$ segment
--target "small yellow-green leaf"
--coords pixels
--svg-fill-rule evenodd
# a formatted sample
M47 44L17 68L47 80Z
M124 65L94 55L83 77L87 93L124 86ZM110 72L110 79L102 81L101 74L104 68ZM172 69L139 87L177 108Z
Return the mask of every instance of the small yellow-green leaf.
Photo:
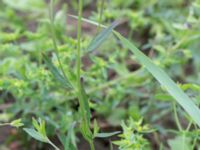
M18 119L13 121L9 124L12 126L17 128L25 125L21 122L21 119Z

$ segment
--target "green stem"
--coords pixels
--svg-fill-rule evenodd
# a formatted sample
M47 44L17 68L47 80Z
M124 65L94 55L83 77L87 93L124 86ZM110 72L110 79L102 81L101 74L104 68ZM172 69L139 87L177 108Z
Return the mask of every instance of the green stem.
M4 123L0 124L0 126L6 126L11 124L9 123Z
M90 143L90 146L91 150L95 150L94 143L92 141L88 143Z
M83 121L82 124L84 124L84 130L87 132L91 132L90 129L90 121L89 123L85 108L85 102L84 102L85 100L82 92L81 77L81 28L82 18L83 0L79 0L79 4L78 21L78 28L77 37L78 41L77 46L77 69L76 67L77 71L77 90L78 98L80 106L80 109ZM86 140L88 140L91 147L91 150L95 150L94 146L93 141L92 139L87 139L86 137ZM89 133L88 133L86 134L91 134Z
M57 146L48 139L48 142L53 148L54 146L55 150L60 150Z
M100 30L102 22L102 18L103 14L104 4L105 0L101 0L101 4L99 14L99 24L97 30L97 34Z
M192 148L193 149L195 149L196 144L199 136L198 137L198 133L195 133L195 137L193 141ZM199 129L198 128L194 123L195 130Z
M56 56L61 70L63 75L64 75L65 79L66 77L66 75L63 68L59 55L58 47L56 41L56 35L54 23L54 17L53 12L54 14L53 8L54 4L54 0L51 0L49 13L50 19L50 25L52 37L52 40Z
M173 106L174 112L175 121L179 130L179 131L183 131L183 129L178 118L177 109L176 111L176 106L175 102L173 102Z
M80 78L81 62L81 53L80 55L81 47L81 31L82 15L82 9L83 1L81 0L79 0L79 5L78 20L78 28L77 37L78 41L77 48L77 85L79 90L81 87Z
M193 123L193 121L191 120L188 125L186 129L186 132L190 132L189 131Z
M77 46L77 56L76 60L78 61L76 63L77 67L76 65L77 69L76 67L77 71L76 69L77 73L77 90L78 98L80 106L81 113L83 116L83 120L84 118L84 112L83 108L84 109L82 105L83 105L83 102L81 92L81 83L80 79L81 73L80 74L81 70L81 31L82 15L82 0L79 0L79 5L78 20L78 26L77 37L78 41Z

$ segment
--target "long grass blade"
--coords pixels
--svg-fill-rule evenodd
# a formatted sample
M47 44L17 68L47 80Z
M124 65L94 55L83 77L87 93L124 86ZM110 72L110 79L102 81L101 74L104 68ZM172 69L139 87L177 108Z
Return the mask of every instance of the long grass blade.
M118 33L116 33L117 36L120 40L123 46L129 49L134 53L136 57L140 62L140 63L146 67L146 68L157 80L168 92L185 110L198 125L200 128L200 111L199 109L191 99L183 92L169 76L159 67L154 64L151 59L146 56L137 48L128 40Z

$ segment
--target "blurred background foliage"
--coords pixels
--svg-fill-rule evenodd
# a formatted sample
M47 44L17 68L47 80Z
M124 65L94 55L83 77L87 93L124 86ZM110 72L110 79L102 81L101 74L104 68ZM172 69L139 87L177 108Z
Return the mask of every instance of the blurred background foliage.
M1 122L6 122L14 118L19 117L27 124L31 124L31 117L41 118L47 122L47 134L53 138L58 130L61 135L65 135L71 127L73 123L79 121L78 106L78 102L72 91L68 91L58 83L48 70L42 57L42 53L46 52L56 66L59 67L53 48L51 37L49 24L48 3L43 0L2 0L0 3L0 106L1 110L0 119ZM112 130L119 127L122 121L130 117L135 120L139 120L144 117L144 122L149 124L158 131L151 135L153 138L146 137L150 142L152 147L169 147L175 150L182 137L182 132L178 132L174 119L173 110L173 100L145 69L136 62L134 56L131 56L127 49L122 49L120 45L116 44L117 40L113 35L102 46L89 54L86 48L92 39L98 31L95 27L84 22L83 25L82 50L82 73L86 86L86 90L90 97L90 105L93 115L92 117L97 119L102 130ZM166 70L166 71L179 85L189 96L196 99L196 103L200 104L200 42L200 0L127 0L105 0L103 7L102 15L100 16L102 1L84 0L84 17L103 24L108 25L114 21L123 19L124 23L116 29L131 40L147 55L158 65ZM75 72L74 68L76 56L75 50L77 41L76 36L76 20L68 16L68 14L77 14L77 1L68 1L56 0L55 7L55 24L57 41L59 44L59 54L65 71L71 81L75 81ZM184 111L178 106L177 111L182 126L186 128L190 119ZM186 131L188 150L192 147L192 141L197 137ZM22 145L27 146L25 135L21 133L20 139ZM17 136L13 136L8 143L14 140ZM75 128L73 132L76 133L80 130ZM195 126L191 128L195 131Z

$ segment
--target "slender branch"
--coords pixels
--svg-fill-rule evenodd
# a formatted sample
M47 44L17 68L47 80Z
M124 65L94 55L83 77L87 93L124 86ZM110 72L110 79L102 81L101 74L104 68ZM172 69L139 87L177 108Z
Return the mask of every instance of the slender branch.
M91 142L93 141L89 142L91 150L95 150L95 147L93 142Z
M54 146L55 150L60 150L57 146L48 139L48 142L53 148Z
M101 27L102 21L102 19L104 7L105 0L101 0L101 4L99 14L99 24L97 30L97 34L99 32Z
M0 124L0 126L6 126L11 124L9 123L4 123Z
M54 4L54 0L51 0L49 13L50 19L50 24L52 39L53 44L56 56L61 70L64 77L67 78L62 65L59 55L58 47L56 41L56 35L54 21L54 15L53 15L54 13L53 8Z
M177 124L179 131L183 131L183 129L178 118L178 116L176 108L176 104L174 103L173 102L174 115L176 124Z
M83 125L84 132L88 132L82 134L86 134L90 135L91 134L90 127L90 120L88 120L87 112L86 107L86 105L90 106L88 105L90 104L86 104L87 98L86 100L84 95L83 95L81 82L81 32L82 14L83 0L79 0L79 4L78 21L78 28L77 37L78 41L77 46L77 67L76 65L77 73L77 93L80 106L80 109L83 121L82 123ZM90 144L91 150L95 150L93 142L93 139L87 138L87 136L84 136L89 143Z
M80 55L81 47L81 31L82 15L82 9L83 1L81 0L79 0L79 5L78 20L78 28L77 37L78 41L77 48L77 85L80 89L81 84L80 82L80 78L81 62L81 53Z

